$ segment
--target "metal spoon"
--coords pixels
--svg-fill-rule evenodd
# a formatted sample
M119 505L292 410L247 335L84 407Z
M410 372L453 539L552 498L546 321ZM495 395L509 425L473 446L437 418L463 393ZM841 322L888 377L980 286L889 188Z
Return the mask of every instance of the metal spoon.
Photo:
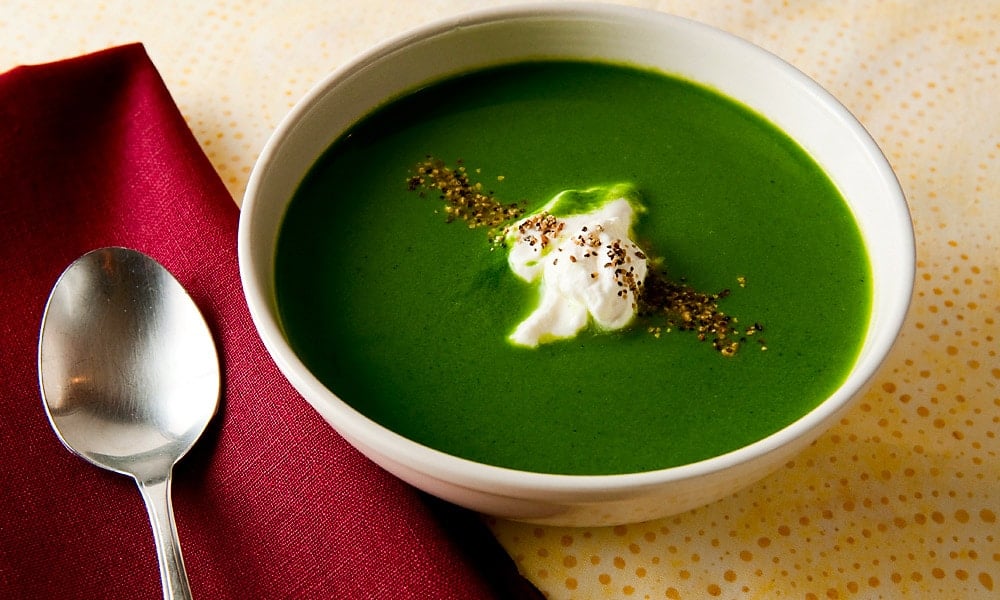
M172 467L191 448L217 410L220 391L219 361L210 331L197 307L174 277L156 261L137 251L120 248L103 248L87 253L70 265L57 280L46 305L41 327L38 361L40 388L49 421L65 447L97 466L134 477L142 494L153 529L165 600L191 598L174 520L170 491Z

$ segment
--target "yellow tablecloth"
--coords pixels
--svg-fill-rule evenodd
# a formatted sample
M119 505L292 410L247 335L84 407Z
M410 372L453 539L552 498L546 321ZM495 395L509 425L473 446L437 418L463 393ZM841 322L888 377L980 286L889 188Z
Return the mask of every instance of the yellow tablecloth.
M917 234L918 268L914 302L901 338L872 387L839 424L779 472L733 496L706 507L661 521L610 528L566 529L494 521L491 527L526 575L551 598L1000 598L1000 360L996 357L1000 301L1000 2L972 0L838 2L758 0L623 1L692 18L752 40L797 66L839 97L871 132L889 157L909 200ZM8 0L0 4L0 69L59 59L131 41L143 41L200 142L238 203L257 155L274 127L298 98L322 76L372 44L418 24L465 10L505 3L494 1L381 0L272 2L130 1L40 3Z

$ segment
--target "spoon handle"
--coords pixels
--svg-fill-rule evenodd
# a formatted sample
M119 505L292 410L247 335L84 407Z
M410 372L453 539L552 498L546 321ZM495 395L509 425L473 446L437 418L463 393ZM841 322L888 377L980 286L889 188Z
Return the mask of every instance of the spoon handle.
M164 600L191 600L191 593L185 569L174 518L171 497L171 479L169 475L163 479L145 480L137 479L138 486L144 500L151 523L156 547Z

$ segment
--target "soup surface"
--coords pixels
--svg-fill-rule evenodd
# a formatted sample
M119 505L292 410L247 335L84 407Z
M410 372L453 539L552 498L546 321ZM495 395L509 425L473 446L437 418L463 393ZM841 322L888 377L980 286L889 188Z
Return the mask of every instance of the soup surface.
M387 104L342 136L314 166L290 205L279 238L276 267L277 302L287 337L314 374L342 399L382 425L422 444L473 460L522 470L575 474L610 474L651 470L689 463L730 451L774 433L807 412L840 384L856 358L870 312L870 268L859 230L841 196L823 172L795 142L752 111L712 91L677 78L618 65L540 61L490 69L434 84ZM535 306L539 291L511 274L503 248L492 249L486 231L447 221L437 195L407 189L416 164L431 156L466 170L501 202L523 202L530 212L561 191L624 182L636 186L647 209L635 225L635 237L647 252L661 259L667 276L706 292L732 291L718 306L745 327L764 326L744 340L735 356L724 356L693 332L663 329L656 337L643 320L618 333L586 330L574 338L529 348L512 345L507 336Z

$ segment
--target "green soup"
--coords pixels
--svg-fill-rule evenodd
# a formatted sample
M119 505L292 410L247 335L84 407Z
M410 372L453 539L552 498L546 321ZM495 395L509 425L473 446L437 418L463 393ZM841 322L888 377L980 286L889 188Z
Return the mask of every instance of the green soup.
M859 350L871 308L870 266L856 222L832 182L799 146L758 114L712 91L676 78L618 65L569 62L537 62L489 69L428 86L382 107L343 135L312 168L290 205L279 238L276 268L277 304L288 339L310 369L338 396L381 425L425 445L476 461L530 471L575 474L609 474L652 470L693 462L737 449L783 428L818 404L843 381ZM437 197L418 195L406 187L415 165L429 155L461 165L500 200L538 208L563 189L628 182L638 187L647 210L635 225L637 240L662 260L669 276L704 291L732 290L719 307L745 325L763 324L732 358L723 356L690 332L671 331L655 337L642 324L614 333L586 330L575 338L528 348L511 345L506 337L534 307L539 292L510 273L503 249L492 250L485 231L446 220Z

